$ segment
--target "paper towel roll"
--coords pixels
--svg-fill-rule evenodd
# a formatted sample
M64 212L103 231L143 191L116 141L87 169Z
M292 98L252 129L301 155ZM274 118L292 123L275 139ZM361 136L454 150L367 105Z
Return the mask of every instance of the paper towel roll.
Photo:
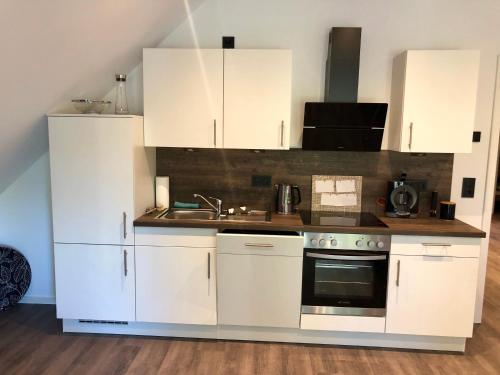
M156 179L156 207L159 208L169 208L169 177L167 176L157 176Z

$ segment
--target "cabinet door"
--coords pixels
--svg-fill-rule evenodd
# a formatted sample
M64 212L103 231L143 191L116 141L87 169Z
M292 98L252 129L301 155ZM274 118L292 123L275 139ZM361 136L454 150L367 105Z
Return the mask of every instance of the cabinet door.
M255 326L270 327L299 328L301 301L301 291L302 257L230 254L217 254L218 284L218 324L223 325Z
M478 258L464 258L432 256L398 256L391 256L389 276L386 328L387 333L418 335L459 337L471 337L472 333L478 264Z
M290 136L291 80L291 50L253 50L225 49L224 54L224 147L240 149L288 149Z
M470 153L472 149L472 134L474 126L479 65L479 51L461 51L407 51L401 141L401 151L416 152Z
M55 244L54 248L55 256L55 270L57 317L64 319L81 319L123 321L135 321L135 289L134 266L134 247L128 246L91 245L67 244Z
M136 275L137 321L146 322L215 325L217 321L216 311L215 248L163 247L136 246Z
M223 50L209 49L144 49L143 63L144 95L144 121L145 145L157 147L179 147L222 148L223 114Z
M130 118L78 117L50 117L49 122L49 131L53 220L54 242L71 243L133 245L134 195L133 131L134 121Z

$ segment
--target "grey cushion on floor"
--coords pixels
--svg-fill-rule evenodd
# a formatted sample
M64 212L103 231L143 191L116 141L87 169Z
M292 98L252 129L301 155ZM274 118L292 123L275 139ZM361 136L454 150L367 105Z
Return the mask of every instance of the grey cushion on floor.
M24 296L30 285L31 281L31 268L26 258L19 252L13 248L0 246L0 311L8 309L16 304Z

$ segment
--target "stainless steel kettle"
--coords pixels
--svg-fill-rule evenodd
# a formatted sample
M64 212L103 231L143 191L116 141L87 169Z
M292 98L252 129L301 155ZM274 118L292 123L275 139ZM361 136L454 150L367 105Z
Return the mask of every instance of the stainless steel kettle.
M296 210L296 206L301 202L301 196L299 187L297 185L283 184L275 184L276 190L276 210L278 214L291 214ZM296 194L293 193L296 192Z

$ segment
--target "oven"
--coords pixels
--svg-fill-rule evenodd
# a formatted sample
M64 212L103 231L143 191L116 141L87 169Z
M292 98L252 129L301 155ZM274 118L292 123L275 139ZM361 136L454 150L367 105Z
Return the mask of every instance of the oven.
M305 243L303 265L302 294L302 313L311 314L349 315L362 316L385 316L390 242L390 236L376 235L316 233L304 233Z

